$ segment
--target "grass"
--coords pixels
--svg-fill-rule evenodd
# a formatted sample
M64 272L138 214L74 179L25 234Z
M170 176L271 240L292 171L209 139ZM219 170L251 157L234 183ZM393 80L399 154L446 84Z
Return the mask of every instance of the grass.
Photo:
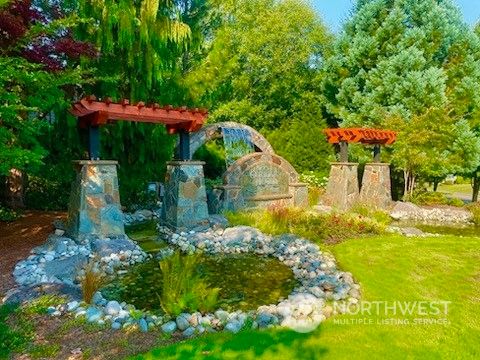
M211 334L192 340L154 349L147 354L135 357L138 359L337 359L476 359L480 358L480 317L478 313L480 302L480 237L459 238L453 237L411 238L390 235L350 240L327 248L336 256L341 268L352 272L361 285L364 301L450 301L447 325L416 325L412 323L417 316L398 316L410 320L410 325L391 325L377 324L383 317L374 315L366 317L375 322L371 325L352 324L337 324L339 320L351 319L352 316L337 316L328 320L312 333L302 334L283 329L263 331L245 331L235 335L225 333Z
M438 191L446 193L462 193L466 194L471 195L473 190L471 184L440 184L438 187Z
M181 313L186 311L191 312L198 310L205 312L213 311L216 307L218 302L218 296L220 289L211 287L201 275L196 272L199 261L198 256L182 256L177 252L172 256L160 262L159 264L162 274L162 293L158 295L161 307L167 314L177 316Z
M96 259L94 258L87 263L84 268L84 273L80 281L81 288L82 292L83 300L89 305L92 301L93 296L105 283L106 279L105 275L97 269Z

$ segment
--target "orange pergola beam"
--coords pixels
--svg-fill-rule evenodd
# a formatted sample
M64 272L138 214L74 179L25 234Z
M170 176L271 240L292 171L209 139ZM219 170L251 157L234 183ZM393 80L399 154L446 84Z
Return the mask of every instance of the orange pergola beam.
M194 132L199 130L205 122L208 115L208 111L204 109L188 109L185 107L176 108L170 105L162 107L158 104L145 105L142 101L134 105L130 105L130 101L125 99L118 103L114 103L109 97L100 102L93 96L89 96L80 100L72 105L70 112L78 118L80 126L85 127L91 126L96 127L110 123L114 121L127 121L160 124L166 125L167 129L170 134L181 132Z
M362 128L330 128L323 131L327 136L328 143L335 144L343 142L348 143L376 144L381 145L392 145L396 140L397 133L389 130L385 130Z

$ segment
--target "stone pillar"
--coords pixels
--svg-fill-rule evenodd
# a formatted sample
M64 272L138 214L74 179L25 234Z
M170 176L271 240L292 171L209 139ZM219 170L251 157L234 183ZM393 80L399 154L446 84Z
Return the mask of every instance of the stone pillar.
M289 183L289 191L290 193L293 197L292 201L293 201L292 205L296 207L304 208L308 207L309 203L308 198L308 189L306 184L304 183Z
M339 162L337 163L332 163L328 182L325 194L322 198L322 204L325 205L342 210L347 210L353 206L358 199L359 195L358 172L358 163Z
M382 209L387 209L392 203L391 186L390 169L390 165L385 163L368 163L365 167L360 194L360 202L363 204L367 204Z
M100 238L111 237L125 237L123 218L120 202L117 172L117 161L91 160L89 161L74 161L75 169L77 173L76 179L72 185L68 214L67 231L73 238L81 240L89 235L95 235Z
M203 168L204 162L198 161L172 161L167 163L167 171L165 183L165 191L162 209L162 216L167 226L174 228L190 228L199 225L208 221L208 211L206 189L205 185Z

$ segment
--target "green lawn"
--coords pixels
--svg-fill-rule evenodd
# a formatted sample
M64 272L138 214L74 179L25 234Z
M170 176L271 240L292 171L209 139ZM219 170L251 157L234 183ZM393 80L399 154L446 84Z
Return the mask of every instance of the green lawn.
M213 334L155 349L137 359L268 359L410 359L480 359L480 238L435 237L431 238L406 238L395 235L352 240L330 247L337 258L341 268L352 272L362 286L363 300L376 301L451 301L447 318L449 325L417 325L411 324L417 316L396 316L401 319L408 318L410 325L384 325L334 324L339 320L354 317L338 316L331 318L312 333L303 334L281 329L262 331L244 331L235 335L224 333ZM383 316L355 316L356 319L368 318L375 322Z
M440 184L438 188L438 191L440 191L448 193L460 192L461 193L472 193L472 185L468 183L466 184Z
M466 183L468 184L440 184L438 187L438 191L454 197L456 197L467 200L471 200L473 190L471 184Z

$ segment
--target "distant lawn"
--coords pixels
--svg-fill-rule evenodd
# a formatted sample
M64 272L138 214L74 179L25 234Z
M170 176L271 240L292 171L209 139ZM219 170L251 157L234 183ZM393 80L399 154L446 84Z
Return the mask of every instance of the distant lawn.
M469 184L440 184L438 187L438 191L441 192L448 194L455 194L453 193L465 195L470 198L472 195L472 186Z
M235 335L224 333L212 334L153 350L137 359L271 359L275 360L292 359L448 359L480 359L480 238L435 237L431 238L407 238L395 236L379 236L371 238L352 240L330 247L339 262L341 268L350 271L362 286L363 300L378 301L437 301L442 300L451 301L447 318L450 325L382 325L334 324L337 320L350 318L344 315L331 318L312 333L300 334L289 330L245 331ZM412 322L419 316L395 316ZM356 316L357 319L366 317L376 322L378 316Z

